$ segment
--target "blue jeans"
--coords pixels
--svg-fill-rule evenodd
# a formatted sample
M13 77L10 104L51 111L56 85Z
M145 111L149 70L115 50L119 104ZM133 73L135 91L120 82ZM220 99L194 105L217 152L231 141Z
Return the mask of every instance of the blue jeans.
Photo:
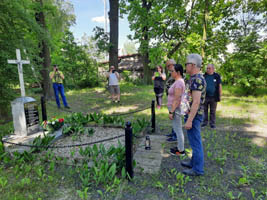
M173 128L172 129L172 133L171 131L172 136L170 136L174 139L177 139L177 136Z
M56 101L58 108L60 108L60 104L59 93L60 93L63 103L65 107L68 106L64 92L64 88L63 84L55 83L53 83L53 87L56 99Z
M203 116L198 114L197 114L193 120L192 124L192 128L189 130L187 130L187 134L190 146L191 146L193 153L190 163L192 167L193 171L194 171L198 174L204 174L204 155L202 142L201 135L201 123L203 119ZM187 121L188 115L186 115L185 118L185 122Z

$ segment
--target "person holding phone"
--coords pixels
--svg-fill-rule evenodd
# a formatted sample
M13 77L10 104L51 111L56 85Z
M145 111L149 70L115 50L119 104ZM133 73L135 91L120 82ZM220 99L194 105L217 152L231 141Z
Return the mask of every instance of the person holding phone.
M109 84L109 88L111 95L112 101L116 103L119 103L120 105L120 91L119 82L120 76L119 78L119 73L116 71L114 66L111 66L109 70L109 71L106 76L107 76Z
M162 105L162 99L164 91L164 81L166 80L166 76L164 72L163 71L163 67L159 65L158 67L157 65L156 73L155 71L152 77L153 82L154 80L154 90L156 98L157 106L158 109L160 109Z
M68 105L64 92L64 88L63 84L64 76L62 72L60 71L59 70L57 65L55 63L53 66L53 70L49 75L52 81L53 85L54 92L56 100L57 106L60 110L61 106L60 105L59 92L60 94L65 108L70 109L70 107Z

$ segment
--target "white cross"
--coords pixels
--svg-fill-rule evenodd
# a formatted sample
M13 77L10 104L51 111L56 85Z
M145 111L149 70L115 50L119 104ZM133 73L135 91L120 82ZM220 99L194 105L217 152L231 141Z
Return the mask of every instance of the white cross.
M17 60L8 60L8 63L11 64L16 64L18 65L19 81L20 81L21 95L23 97L25 97L25 93L24 82L23 76L22 65L25 64L30 64L30 61L28 60L21 60L21 58L20 49L16 49L16 56Z

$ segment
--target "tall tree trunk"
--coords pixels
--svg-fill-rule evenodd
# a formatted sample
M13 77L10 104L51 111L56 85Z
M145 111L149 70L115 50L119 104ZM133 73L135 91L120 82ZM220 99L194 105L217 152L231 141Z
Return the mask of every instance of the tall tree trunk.
M40 42L39 43L39 47L41 48L40 57L43 59L41 65L42 63L43 68L41 71L42 78L42 82L43 94L46 99L51 99L53 96L52 83L49 77L49 68L51 63L49 45L48 47L48 43L44 36L43 36ZM44 14L42 11L38 11L35 16L37 22L43 29L44 35L47 31ZM42 9L43 7L43 0L37 0L38 4L39 2Z
M202 59L206 58L205 57L206 42L207 38L207 28L208 16L209 12L208 8L209 4L209 0L205 0L205 3L203 17L203 35L202 40L203 38L202 53Z
M114 66L116 70L117 68L118 70L118 40L119 34L118 36L119 30L119 25L118 20L119 20L118 16L119 8L119 0L109 0L110 8L109 16L110 24L110 42L111 46L109 52L109 66Z
M149 41L150 39L148 35L148 27L146 24L143 29L143 33L144 39L141 43L141 49L142 53L143 61L144 77L143 80L145 84L150 84L151 82L151 78L152 72L149 66ZM146 10L146 11L147 16L150 9L151 9L152 3L151 1L143 0L142 3L143 8L147 9Z

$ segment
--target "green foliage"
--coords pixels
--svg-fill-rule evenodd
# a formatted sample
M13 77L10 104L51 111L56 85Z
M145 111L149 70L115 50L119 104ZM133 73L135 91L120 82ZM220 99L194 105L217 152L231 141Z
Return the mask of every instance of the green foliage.
M69 31L66 31L62 40L58 45L60 46L60 49L53 53L52 57L52 61L59 65L61 71L63 71L65 78L65 85L78 88L91 87L98 85L97 65L95 61L87 54L86 49L87 47L83 45L79 45L75 42L73 34Z
M136 135L142 131L150 125L150 121L148 119L142 118L143 119L138 119L132 123L132 127L133 133L134 134Z
M95 32L94 39L96 42L96 44L98 51L99 54L103 52L109 52L111 45L109 42L110 38L108 33L105 33L104 29L100 27L96 26L93 30L94 34Z
M122 51L124 55L127 55L137 53L136 46L135 48L135 43L130 41L126 41L123 45L123 47Z
M125 148L119 143L118 147L111 146L107 151L103 145L99 145L99 148L96 144L92 147L89 146L84 149L80 147L79 153L85 158L83 167L80 170L80 178L84 188L94 184L98 185L103 184L107 187L114 180L113 184L117 185L117 181L113 179L119 180L114 176L120 171L126 171L123 167L125 164ZM87 162L89 161L93 161L93 165L89 168Z
M238 86L243 89L242 91L244 95L255 94L256 91L255 88L263 88L267 83L266 74L267 76L267 59L266 55L267 51L267 45L266 41L260 41L260 36L255 32L253 32L247 36L242 37L237 41L236 48L239 50L229 55L229 56L225 63L221 66L220 71L223 75L223 79L226 83Z
M39 152L45 149L47 150L49 145L50 144L53 139L54 141L55 136L44 135L44 136L42 139L41 136L36 137L33 141L32 144L35 146L47 146L47 148L43 148L33 147L31 149L32 152Z
M7 59L16 59L15 50L20 48L22 60L28 59L32 63L29 65L23 65L24 81L25 82L26 94L29 87L33 84L41 82L40 65L42 61L40 56L41 46L41 42L45 41L49 44L49 48L54 47L57 39L62 37L62 30L67 29L74 21L74 17L71 12L71 8L70 4L64 1L54 1L56 0L43 1L43 6L40 5L40 1L22 0L13 0L15 1L2 0L0 4L0 63L1 67L0 72L0 96L2 97L0 100L0 118L5 118L8 116L10 108L10 101L16 97L20 96L20 92L17 88L19 84L17 66L12 64L8 64ZM46 30L36 22L36 13L43 12L46 19Z

